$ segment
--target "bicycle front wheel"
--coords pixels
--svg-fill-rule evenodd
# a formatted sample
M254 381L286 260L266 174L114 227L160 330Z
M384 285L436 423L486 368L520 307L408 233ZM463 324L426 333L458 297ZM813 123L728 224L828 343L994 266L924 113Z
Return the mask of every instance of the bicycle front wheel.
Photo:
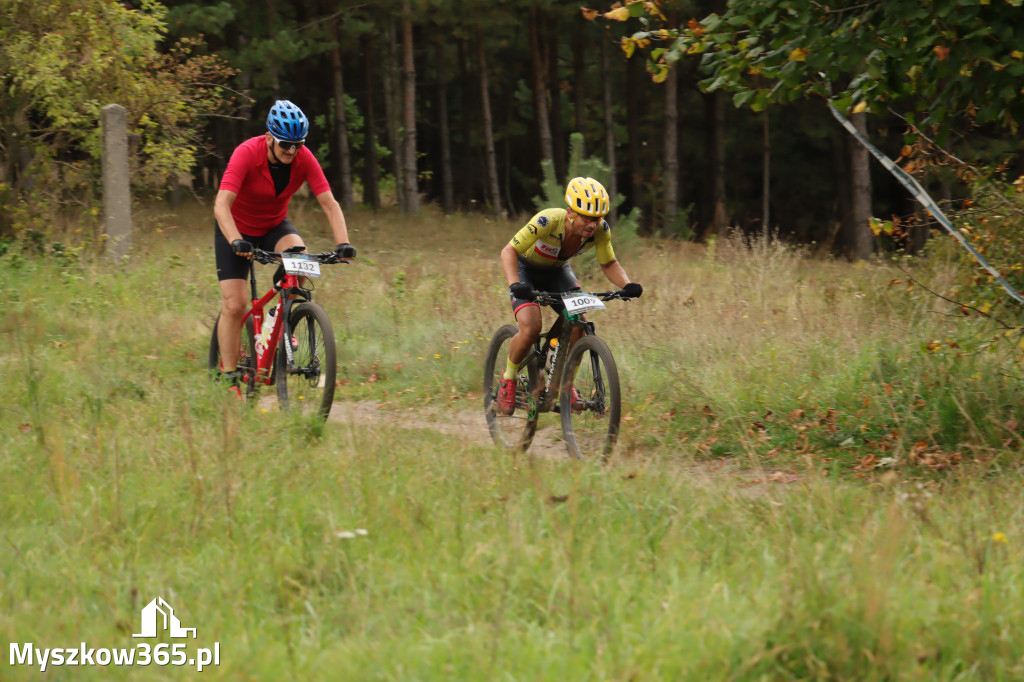
M254 328L252 318L247 316L241 331L239 353L237 367L246 397L252 397L256 390L255 374L257 361L256 360ZM222 370L218 331L220 317L219 313L213 329L209 347L208 360L208 368L211 374Z
M500 447L515 451L524 451L530 446L537 428L537 409L530 387L536 385L537 370L534 361L520 368L517 379L516 402L515 412L510 416L505 414L498 409L497 400L498 388L506 366L511 338L518 333L518 326L508 324L499 328L492 338L486 357L483 384L485 417L492 440Z
M276 362L277 392L281 409L304 415L317 415L326 420L332 406L335 389L337 363L335 338L329 318L321 306L312 302L302 302L291 308L288 325L279 344ZM291 351L291 359L287 358L289 347Z
M571 348L559 396L562 427L566 446L570 455L577 458L609 457L618 438L621 408L621 402L618 372L610 349L605 342L595 336L584 336Z

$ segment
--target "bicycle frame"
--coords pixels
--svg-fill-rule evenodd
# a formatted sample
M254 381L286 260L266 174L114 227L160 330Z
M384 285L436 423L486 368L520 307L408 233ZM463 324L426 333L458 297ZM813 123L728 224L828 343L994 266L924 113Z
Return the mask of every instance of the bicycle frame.
M558 317L546 333L542 333L521 364L525 366L536 359L539 363L539 372L545 379L544 384L533 388L533 396L535 403L532 409L542 412L554 411L559 399L565 363L569 352L573 329L582 326L584 336L596 334L596 328L593 322L584 320L582 314L571 314L563 308ZM546 367L547 351L553 339L557 339L557 347L550 369ZM548 305L557 300L554 296L550 302L538 295L538 302Z
M274 380L273 365L278 343L282 337L286 338L291 336L289 316L293 304L297 301L311 301L310 293L300 286L300 276L285 272L279 281L276 274L284 272L280 269L275 273L273 286L262 297L258 297L254 261L250 259L249 268L249 280L251 291L251 305L242 320L243 326L247 317L252 317L254 330L256 359L254 382L266 385L272 384ZM276 296L280 296L280 301L270 310L276 310L273 320L273 326L269 331L269 336L263 337L264 325L266 321L265 308ZM294 362L291 345L286 343L285 348L288 365Z

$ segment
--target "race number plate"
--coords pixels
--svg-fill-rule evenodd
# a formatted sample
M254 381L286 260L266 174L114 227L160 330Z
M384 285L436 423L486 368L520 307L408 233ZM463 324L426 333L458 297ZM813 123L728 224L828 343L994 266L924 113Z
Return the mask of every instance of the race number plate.
M290 274L299 275L311 278L319 278L321 275L319 262L314 260L309 260L293 257L282 257L282 261L285 271Z
M562 299L567 311L571 314L580 314L592 310L601 310L606 308L605 304L599 299L591 294L583 293L562 294Z

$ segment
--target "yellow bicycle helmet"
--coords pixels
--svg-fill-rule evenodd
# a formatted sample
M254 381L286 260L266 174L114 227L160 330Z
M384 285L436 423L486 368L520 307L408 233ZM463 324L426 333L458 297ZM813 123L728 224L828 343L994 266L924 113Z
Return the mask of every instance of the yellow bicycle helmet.
M568 205L575 213L591 217L603 217L609 213L609 196L603 185L592 178L575 177L569 183L566 190L565 199Z

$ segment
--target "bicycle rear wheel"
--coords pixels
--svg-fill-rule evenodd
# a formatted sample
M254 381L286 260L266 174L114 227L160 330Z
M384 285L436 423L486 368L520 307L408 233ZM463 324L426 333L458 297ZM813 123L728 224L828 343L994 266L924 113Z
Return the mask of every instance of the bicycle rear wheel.
M509 417L497 409L497 394L501 379L506 367L510 341L518 332L518 326L508 324L499 328L492 338L486 356L483 387L485 417L492 440L500 447L515 451L525 451L530 445L536 432L538 415L535 403L529 387L536 385L537 370L535 362L530 362L527 366L521 367L518 374L516 396L516 412Z
M237 368L241 375L242 389L247 397L251 397L255 394L256 388L255 378L256 362L254 327L252 317L247 317L244 322L240 338L240 345ZM215 322L210 341L208 357L208 369L212 373L221 371L221 357L218 336L218 329L220 318L219 314Z
M569 455L578 458L608 457L611 453L618 437L621 408L619 380L616 366L610 349L600 338L591 335L581 338L572 348L568 358L559 398L563 434ZM574 385L583 403L572 406L571 390Z
M281 409L304 415L317 415L326 420L332 406L335 389L337 363L335 338L329 318L321 306L312 302L303 302L292 307L289 318L290 336L286 333L280 338L276 361L277 392ZM288 361L288 346L292 352L292 361Z

